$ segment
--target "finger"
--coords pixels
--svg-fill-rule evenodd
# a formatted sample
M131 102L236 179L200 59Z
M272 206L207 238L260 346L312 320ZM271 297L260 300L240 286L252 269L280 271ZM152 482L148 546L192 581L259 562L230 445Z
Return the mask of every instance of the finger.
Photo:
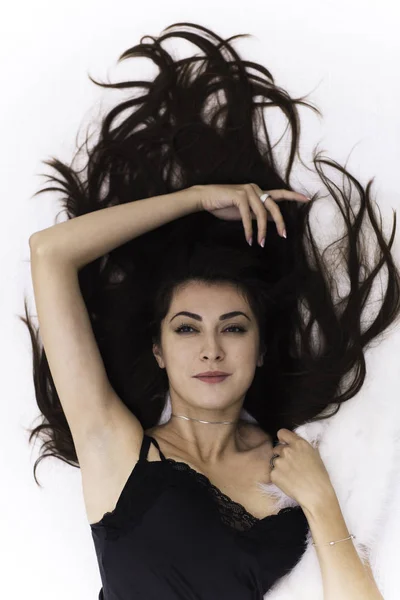
M271 214L276 226L278 232L281 237L284 237L283 234L285 230L285 223L281 212L279 208L275 202L271 198L267 198L264 203L264 205Z
M285 442L289 445L291 443L295 442L299 437L297 434L290 430L286 428L282 428L277 431L277 436L279 440Z
M238 190L237 200L236 205L240 212L243 224L246 241L250 244L250 240L253 234L253 230L250 209L247 197L247 192L244 190Z
M292 200L296 201L307 202L311 200L303 194L296 192L284 189L280 189L276 190L267 191L274 201L285 200Z
M280 236L284 238L285 227L285 223L281 212L270 192L267 192L269 197L263 202L265 208L267 212L267 220L272 220L275 222L277 230ZM265 192L256 184L250 184L255 191L258 198L258 206L260 203L260 198ZM283 190L273 190L275 197L277 196L276 192L280 192ZM302 195L297 193L297 195Z
M272 218L275 222L278 233L282 238L285 230L285 223L281 212L279 208L271 198L267 198L263 203L265 208L261 207L260 197L263 191L257 186L251 186L253 191L255 195L254 200L267 216L268 220L268 211L272 214ZM264 236L260 234L260 241ZM257 189L260 189L260 194L257 193ZM258 224L259 230L260 228L260 224Z
M255 214L257 219L258 239L259 246L263 240L266 236L267 232L267 213L260 200L253 186L251 184L247 187L248 195L248 200L252 210Z

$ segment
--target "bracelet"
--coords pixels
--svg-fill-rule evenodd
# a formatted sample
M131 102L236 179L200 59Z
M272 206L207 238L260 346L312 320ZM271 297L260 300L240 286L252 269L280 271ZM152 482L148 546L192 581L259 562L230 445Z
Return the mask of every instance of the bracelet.
M350 534L350 536L341 540L333 541L332 541L327 544L322 544L325 545L332 545L342 541L343 541L353 538L351 539L356 539L356 536L352 534ZM316 546L316 544L314 543L311 544L314 546Z

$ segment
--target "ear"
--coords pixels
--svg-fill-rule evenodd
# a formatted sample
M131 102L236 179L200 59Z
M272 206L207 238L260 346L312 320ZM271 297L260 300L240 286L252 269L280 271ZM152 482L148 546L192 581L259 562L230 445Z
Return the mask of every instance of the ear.
M265 352L261 354L260 355L260 356L257 362L257 366L259 367L263 366L264 362L264 358Z
M153 354L157 361L160 368L164 368L165 364L164 366L162 355L162 354L158 346L159 345L153 344L152 349Z
M261 342L260 354L259 358L257 362L257 366L261 367L264 363L264 357L266 353L267 348L264 342Z

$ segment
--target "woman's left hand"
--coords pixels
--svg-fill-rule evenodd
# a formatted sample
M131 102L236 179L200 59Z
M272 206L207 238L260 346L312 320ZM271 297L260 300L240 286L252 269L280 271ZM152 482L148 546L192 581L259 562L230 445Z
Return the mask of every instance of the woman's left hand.
M270 474L272 483L278 487L286 494L298 502L302 508L310 509L334 492L328 473L317 448L313 447L309 442L289 429L282 428L276 433L280 443L273 448L273 454L279 455L273 462L274 466Z

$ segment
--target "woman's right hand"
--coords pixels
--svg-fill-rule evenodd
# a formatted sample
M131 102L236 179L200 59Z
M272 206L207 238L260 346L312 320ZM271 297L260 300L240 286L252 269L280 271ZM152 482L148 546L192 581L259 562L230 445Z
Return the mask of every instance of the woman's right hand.
M280 210L276 203L280 200L288 200L308 202L308 198L303 194L283 189L268 191L269 196L264 203L259 198L265 192L256 184L250 183L248 184L214 184L194 186L199 194L200 208L209 212L218 218L225 220L242 220L246 239L250 243L252 236L252 219L257 219L258 227L258 244L265 240L267 229L267 220L274 220L281 237L285 228L284 221Z

